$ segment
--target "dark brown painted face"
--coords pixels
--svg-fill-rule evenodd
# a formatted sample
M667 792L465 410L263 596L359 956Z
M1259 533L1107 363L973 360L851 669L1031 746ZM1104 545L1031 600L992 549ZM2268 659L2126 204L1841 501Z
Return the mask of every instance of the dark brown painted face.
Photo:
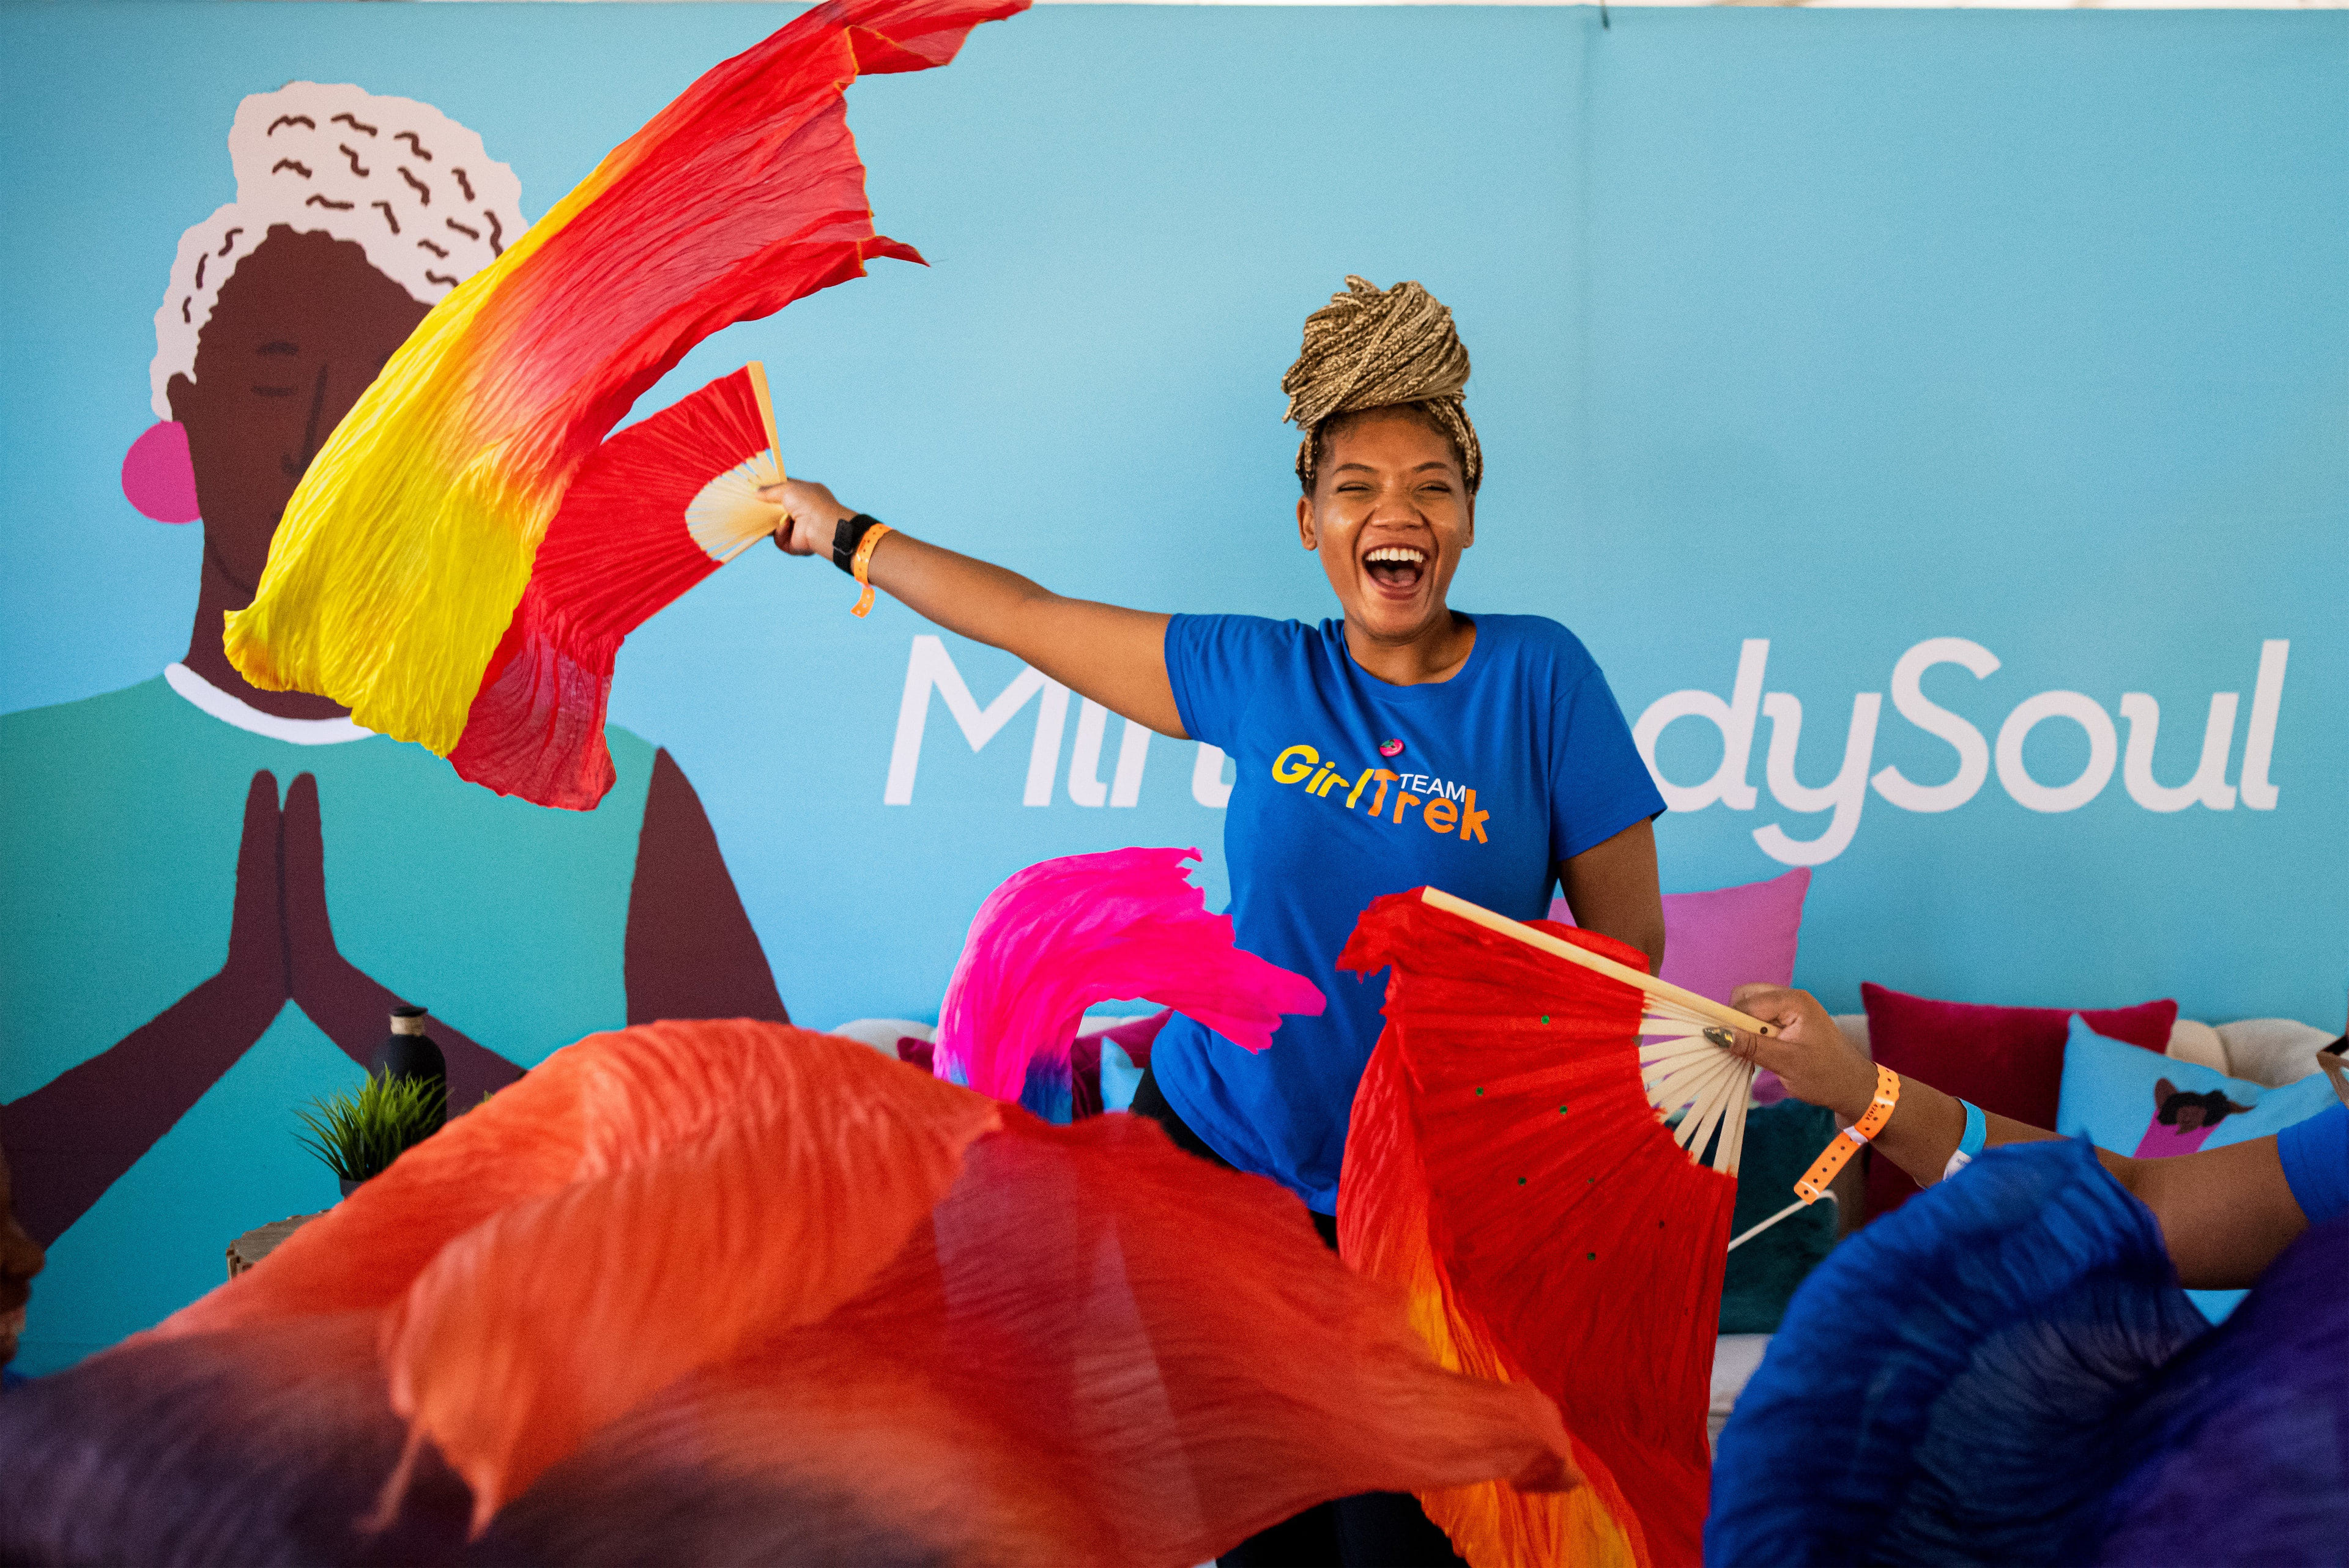
M303 473L333 428L429 309L371 266L358 243L274 227L225 283L199 341L194 380L174 376L167 391L175 418L186 428L209 554L213 565L247 601L257 584L275 528Z

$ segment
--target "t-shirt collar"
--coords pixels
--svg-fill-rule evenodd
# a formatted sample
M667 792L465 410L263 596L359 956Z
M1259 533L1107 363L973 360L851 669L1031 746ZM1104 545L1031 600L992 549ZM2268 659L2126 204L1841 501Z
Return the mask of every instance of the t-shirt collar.
M1490 661L1486 656L1486 629L1475 615L1454 611L1479 629L1476 641L1461 666L1447 680L1399 685L1381 679L1355 660L1346 641L1343 617L1328 617L1322 624L1322 631L1334 656L1350 676L1357 688L1381 701L1408 703L1435 700L1444 694L1464 693Z

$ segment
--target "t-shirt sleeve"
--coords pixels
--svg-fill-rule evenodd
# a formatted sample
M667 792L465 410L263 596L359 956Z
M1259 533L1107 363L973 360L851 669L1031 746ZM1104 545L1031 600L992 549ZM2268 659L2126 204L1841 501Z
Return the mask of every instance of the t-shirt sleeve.
M2323 1112L2288 1127L2278 1135L2278 1153L2289 1186L2311 1225L2320 1224L2349 1211L2349 1106L2334 1105Z
M1174 614L1165 634L1164 658L1178 715L1189 737L1230 751L1239 729L1251 695L1261 684L1257 676L1274 653L1283 626L1292 624L1253 616Z
M1566 861L1665 810L1665 804L1635 745L1629 726L1602 673L1585 655L1582 673L1569 684L1561 701L1553 741L1551 852L1552 862Z

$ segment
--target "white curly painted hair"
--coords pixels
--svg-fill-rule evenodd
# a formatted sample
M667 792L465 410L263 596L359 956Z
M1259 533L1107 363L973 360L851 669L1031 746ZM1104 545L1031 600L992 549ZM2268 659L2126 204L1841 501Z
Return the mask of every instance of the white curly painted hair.
M198 340L225 281L276 225L359 243L372 265L421 303L431 305L496 257L525 230L519 181L508 165L489 159L479 135L421 101L373 95L353 85L298 81L242 100L228 136L237 198L181 235L167 295L156 315L157 351L150 366L152 406L160 419L172 418L166 390L175 374L194 379Z

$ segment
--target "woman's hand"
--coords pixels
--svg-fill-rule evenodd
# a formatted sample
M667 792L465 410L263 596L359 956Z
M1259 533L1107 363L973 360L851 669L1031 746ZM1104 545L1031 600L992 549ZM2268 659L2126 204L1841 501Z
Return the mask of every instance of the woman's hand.
M776 547L794 555L829 555L838 522L857 515L854 510L843 505L826 486L808 480L788 480L779 484L763 488L758 492L760 500L784 508L784 517L773 532Z
M1844 1037L1831 1016L1808 992L1765 985L1746 985L1733 992L1732 1006L1780 1029L1775 1037L1758 1037L1741 1030L1729 1031L1733 1053L1777 1074L1794 1099L1829 1108L1848 1121L1857 1121L1876 1092L1876 1074L1872 1061Z

